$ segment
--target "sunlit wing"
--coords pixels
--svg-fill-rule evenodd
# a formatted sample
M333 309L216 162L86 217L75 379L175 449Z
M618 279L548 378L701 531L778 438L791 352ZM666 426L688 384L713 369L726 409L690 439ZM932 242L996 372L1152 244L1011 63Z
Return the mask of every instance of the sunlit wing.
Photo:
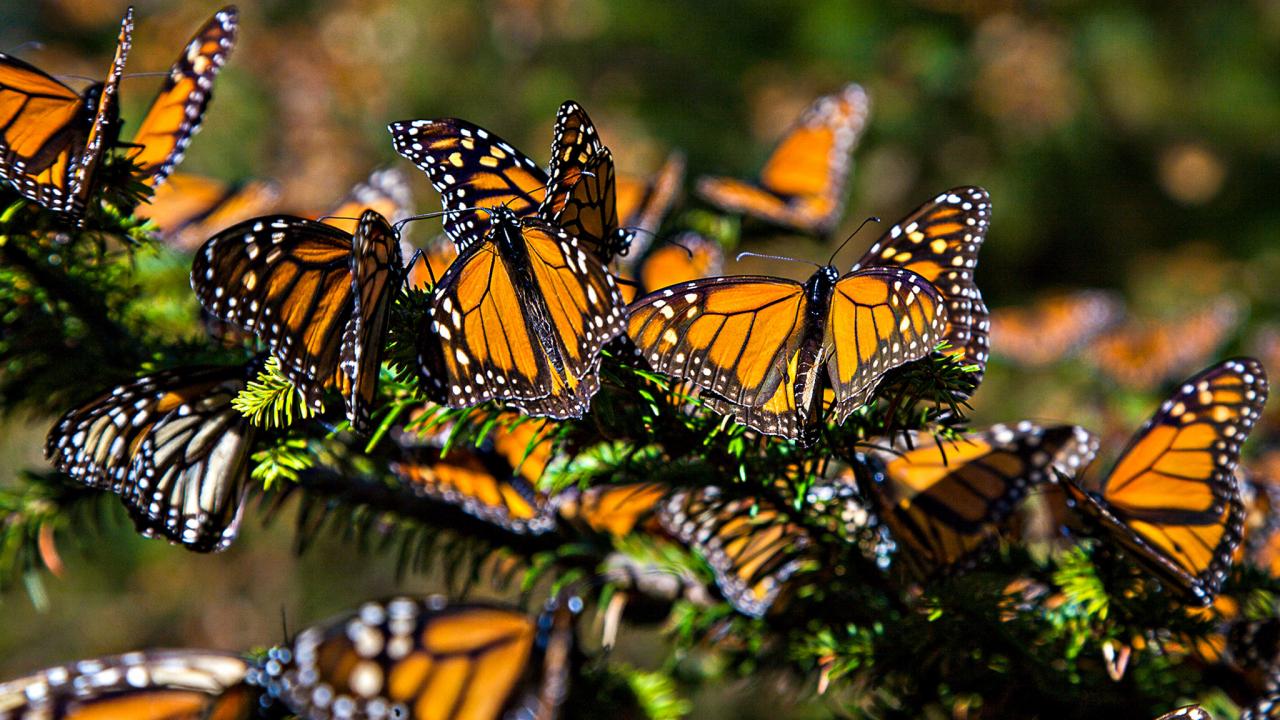
M512 424L502 424L495 428L492 434L493 451L504 458L511 468L535 488L553 459L554 441L548 434L554 426L550 421L531 420ZM520 416L510 412L505 419L510 423Z
M252 375L253 366L183 368L157 372L116 388L63 416L48 435L44 452L57 468L86 485L118 494L142 534L162 536L199 552L224 549L236 535L252 440L252 427L230 403Z
M369 411L376 397L377 384L390 316L390 308L396 294L402 265L399 237L384 217L374 210L364 210L353 238L350 256L353 306L342 338L337 385L346 403L348 420L358 432L368 431L370 422Z
M866 493L876 502L879 518L887 524L892 535L928 573L963 567L997 538L1001 523L1009 517L1029 489L1056 480L1058 473L1074 475L1092 460L1097 450L1097 439L1078 426L1041 427L1025 421L1015 426L996 425L985 431L964 436L953 442L920 437L916 448L874 459L858 469Z
M198 130L211 97L213 83L235 44L237 34L238 12L233 5L216 12L189 41L171 68L165 81L131 141L142 148L132 157L143 174L145 183L153 187L162 184L182 158L189 143Z
M633 303L629 309L628 333L640 356L654 369L714 394L713 406L759 431L798 439L805 418L795 406L796 361L803 339L803 324L808 305L801 283L767 276L734 276L695 281L657 291Z
M475 125L459 119L447 118L438 120L417 120L392 123L389 127L396 151L422 169L441 196L446 215L443 224L446 233L461 250L480 242L489 230L492 221L488 213L463 208L507 207L520 217L532 216L546 197L547 176L537 164L504 140Z
M719 275L723 271L724 249L714 240L693 232L684 232L653 247L636 265L635 275L643 292L649 292L663 287ZM624 296L628 291L635 292L624 287Z
M336 379L344 332L352 312L354 300L352 273L352 236L323 223L280 214L246 221L211 237L194 255L190 282L204 308L218 318L257 335L280 360L283 373L302 392L310 405L320 409L323 387Z
M1244 510L1235 473L1241 447L1267 399L1267 381L1261 365L1254 360L1243 358L1224 361L1186 380L1135 435L1112 470L1098 486L1063 483L1078 505L1098 519L1109 535L1128 547L1135 559L1203 605L1213 600L1225 578L1234 552L1241 539Z
M1122 304L1113 294L1098 290L1083 290L1070 293L1050 295L1037 301L1029 307L1012 307L1000 308L991 313L991 333L996 354L1001 355L1023 365L1036 366L1049 364L1069 357L1118 320L1122 312Z
M814 234L829 233L838 222L843 209L846 184L852 164L851 154L866 124L870 105L865 91L857 84L849 84L839 93L821 97L810 106L784 135L768 159L756 182L749 183L729 178L705 177L699 180L697 188L700 195L723 210L750 215L774 224Z
M436 596L364 603L359 609L300 632L287 653L272 652L278 662L269 668L266 680L268 691L300 717L328 716L328 707L349 707L353 718L385 717L418 720L497 720L505 717L554 718L567 690L572 625L557 612L546 622L508 608L471 603L452 605Z
M974 279L980 249L988 230L991 213L990 198L985 190L975 187L963 187L950 190L925 203L890 228L868 251L853 269L873 267L898 267L912 271L932 283L944 299L947 309L947 324L944 337L952 352L961 354L966 362L978 366L978 371L971 376L975 383L980 381L989 353L989 313Z
M426 247L415 251L406 269L406 286L412 290L425 291L433 289L459 255L455 247L444 235L431 240Z
M927 356L943 337L948 316L941 296L931 283L910 271L892 268L869 268L845 275L835 285L828 312L822 353L834 392L836 421L841 423L872 394L884 373L900 365ZM818 395L817 399L802 398L802 404L821 403L820 386L804 387L807 393Z
M547 174L549 179L544 198L538 209L537 215L545 219L555 219L563 212L575 187L585 171L596 172L594 168L587 167L604 148L592 122L580 105L573 101L565 101L558 111L553 133L551 162ZM612 175L612 163L608 169Z
M0 718L12 720L205 720L220 696L243 680L251 667L245 660L233 654L201 650L149 650L92 659L40 671L28 676L0 683Z
M664 529L701 554L715 572L717 584L724 596L739 612L755 617L762 616L776 600L793 574L802 567L810 541L807 532L769 504L745 497L729 497L716 487L705 487L695 491L675 492L659 506L658 517Z
M133 11L129 7L122 22L113 61L104 82L90 87L82 98L42 71L15 58L0 54L0 179L6 180L25 197L52 211L70 214L81 224L97 165L118 128L118 104L116 96L131 43Z

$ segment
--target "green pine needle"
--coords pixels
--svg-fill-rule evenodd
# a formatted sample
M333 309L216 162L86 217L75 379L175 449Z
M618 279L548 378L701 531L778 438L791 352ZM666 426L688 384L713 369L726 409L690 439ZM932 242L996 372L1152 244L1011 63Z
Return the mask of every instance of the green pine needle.
M266 429L283 428L292 425L296 416L301 419L308 419L315 414L311 407L303 401L301 394L289 380L282 374L280 362L275 356L270 356L255 380L249 382L232 402L232 406L255 425Z

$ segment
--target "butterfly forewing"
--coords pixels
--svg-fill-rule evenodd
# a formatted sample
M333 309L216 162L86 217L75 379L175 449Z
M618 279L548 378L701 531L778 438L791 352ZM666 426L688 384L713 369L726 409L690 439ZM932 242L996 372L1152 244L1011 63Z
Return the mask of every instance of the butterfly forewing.
M88 660L48 669L0 684L0 720L118 718L134 720L202 720L221 694L243 681L251 666L234 654L200 650L150 650Z
M1029 307L1000 308L991 313L991 332L997 353L1026 365L1045 365L1068 357L1118 320L1123 310L1121 302L1109 292L1097 290L1082 290L1077 292L1050 295L1037 301Z
M230 403L249 378L251 369L218 367L214 368L185 368L154 373L122 386L64 415L49 433L45 452L55 466L80 482L119 494L143 534L158 534L199 551L219 550L235 538L253 430Z
M395 149L425 172L433 186L441 195L445 212L444 229L461 251L481 241L491 225L489 215L469 208L507 207L521 217L532 215L541 205L546 195L547 176L537 164L504 140L475 125L462 120L449 118L437 120L418 120L393 123L389 126Z
M781 593L787 580L802 566L810 541L807 532L769 504L752 498L728 497L717 487L706 487L695 491L677 491L659 505L658 518L666 530L703 555L715 572L717 584L725 596L738 611L754 617L762 616Z
M548 219L555 218L562 213L584 171L597 172L587 165L603 148L595 128L584 110L576 102L566 101L559 109L553 133L552 154L548 172L549 181L544 198L537 211L537 216Z
M961 187L943 193L915 210L894 226L870 248L853 270L871 267L900 267L918 274L935 286L946 302L948 320L944 338L953 352L962 354L965 361L979 367L973 379L979 381L989 353L989 313L974 279L979 251L988 231L991 211L990 199L985 190L975 187Z
M387 168L373 172L366 180L355 184L349 192L323 215L321 221L352 234L356 234L361 217L366 210L374 210L391 223L395 223L407 217L411 207L412 199L407 177L396 168Z
M555 515L548 501L522 478L511 473L501 478L494 470L493 465L485 462L479 454L460 450L451 450L442 459L437 452L412 462L392 463L391 470L409 490L417 495L456 506L471 516L518 534L542 534L555 528Z
M366 210L361 217L353 239L350 260L353 305L347 325L343 333L337 382L346 402L348 419L358 431L366 431L369 423L369 410L374 401L392 302L395 296L402 264L399 237L383 216L373 210Z
M342 340L353 305L352 260L352 236L328 225L292 216L266 216L238 224L209 239L193 259L191 282L203 307L220 319L256 334L281 361L282 371L317 409L324 386L336 379Z
M157 225L160 239L167 246L183 252L192 252L216 232L271 210L279 200L280 190L274 183L266 181L250 181L241 185L232 186L211 178L183 173L172 173L165 183L156 188L149 204L139 207L137 215L149 218Z
M1261 365L1254 359L1240 358L1222 362L1187 380L1134 436L1110 473L1092 493L1068 481L1065 485L1080 506L1100 519L1106 529L1134 552L1137 558L1201 602L1210 602L1222 584L1241 539L1244 508L1235 474L1240 448L1256 420L1267 397L1267 381Z
M619 538L629 534L642 522L653 515L662 500L671 490L668 486L658 483L636 483L623 485L600 485L583 490L571 489L555 496L553 500L558 515L570 523L587 528L593 532L608 534Z
M837 422L842 422L869 398L884 373L900 365L927 356L942 337L946 325L947 315L941 296L931 283L910 271L888 268L870 268L845 275L835 285L828 314L823 350L831 385L835 392Z
M143 148L133 158L144 175L144 181L153 187L163 183L176 165L180 162L191 139L198 130L211 96L213 82L229 55L237 36L238 11L233 5L216 12L190 40L170 70L168 76L134 136L132 143Z
M583 172L574 185L561 210L552 221L577 239L598 258L605 261L627 252L630 235L620 232L617 215L614 169L611 155L607 149L602 149L583 167Z

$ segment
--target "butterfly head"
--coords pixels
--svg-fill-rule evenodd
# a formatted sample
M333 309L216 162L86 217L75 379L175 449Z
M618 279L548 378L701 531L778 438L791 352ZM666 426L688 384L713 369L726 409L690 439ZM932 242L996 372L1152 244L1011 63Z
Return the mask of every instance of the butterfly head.
M510 228L518 228L521 224L519 215L512 209L504 205L497 205L497 206L481 208L488 214L492 227L506 226Z
M812 302L825 305L825 298L829 298L834 286L841 276L835 265L829 265L820 266L805 284L806 294Z

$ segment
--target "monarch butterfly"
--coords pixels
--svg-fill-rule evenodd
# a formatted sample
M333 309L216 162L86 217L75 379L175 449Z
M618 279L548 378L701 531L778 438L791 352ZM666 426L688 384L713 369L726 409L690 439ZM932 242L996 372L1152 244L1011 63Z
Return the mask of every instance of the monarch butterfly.
M149 205L139 208L137 215L150 219L157 228L157 236L166 246L182 252L192 252L207 240L213 233L267 212L277 206L280 198L280 188L272 181L254 180L242 184L230 185L211 178L183 173L172 173L165 183L156 188Z
M634 264L634 275L642 292L649 292L668 286L719 275L723 270L723 248L718 242L694 232L683 232L668 241L651 247L647 253ZM631 286L624 286L623 295L629 299L636 292Z
M1047 295L1028 307L1010 307L997 309L991 315L991 333L995 338L995 347L1000 354L1019 364L1031 366L1047 365L1069 357L1118 320L1123 310L1121 302L1111 293L1099 290L1081 290L1073 292Z
M698 489L673 493L659 506L657 517L665 530L703 555L714 571L717 584L726 598L741 613L754 617L763 616L782 592L788 579L803 566L810 543L809 536L803 527L791 521L778 509L754 498L728 496L717 487L709 486Z
M391 463L391 470L409 489L417 495L458 507L469 515L517 534L540 534L556 529L555 512L548 499L509 466L505 466L482 453L453 449L441 457L437 453L408 462Z
M625 484L595 486L582 491L570 490L556 495L553 500L558 515L569 524L585 528L593 532L610 535L616 538L628 535L639 525L653 516L661 501L671 490L668 486L658 483L631 483Z
M205 309L216 317L257 335L281 361L283 373L299 390L310 405L320 410L323 387L333 382L344 397L348 418L357 431L366 430L374 396L394 283L391 278L401 271L398 236L378 212L366 209L353 236L327 224L285 215L266 216L240 223L210 238L194 256L190 282Z
M91 86L82 94L78 94L43 71L11 56L0 54L0 179L8 182L25 197L52 211L69 215L81 225L96 169L106 148L115 143L119 129L117 91L131 43L133 12L130 7L122 21L113 61L105 81Z
M680 152L671 152L654 178L646 181L620 174L615 179L617 209L622 229L630 235L629 257L641 258L650 245L681 188L685 172L685 158Z
M513 211L500 207L492 210L491 231L484 241L467 246L441 279L432 297L430 330L419 335L419 364L436 401L453 408L469 407L491 400L509 403L531 415L557 418L582 417L599 386L598 369L602 347L625 330L622 298L612 275L592 253L558 227L535 219L520 219Z
M1139 563L1199 604L1208 605L1221 587L1241 538L1244 510L1234 473L1242 446L1267 397L1267 381L1262 367L1255 359L1239 358L1218 363L1185 381L1135 434L1109 474L1100 481L1080 483L1064 477L1063 484L1074 504L1098 522L1107 536L1121 543Z
M1097 439L1082 428L1068 425L1044 427L1024 421L1015 426L995 425L985 431L964 436L953 444L937 440L886 459L860 454L854 468L864 493L874 501L879 518L887 525L893 537L912 551L912 558L929 572L957 568L972 561L997 538L1000 524L1010 515L1030 487L1055 480L1055 473L1074 474L1092 460L1097 450Z
M240 703L241 712L231 712L233 704L223 701L224 694L239 685L251 669L249 663L234 654L202 650L152 650L86 660L45 670L0 684L0 720L90 720L94 718L128 718L132 720L228 720L247 716L249 708Z
M536 163L504 140L482 128L458 119L401 121L389 125L396 151L423 170L442 197L445 211L444 230L461 252L484 241L494 222L493 208L504 207L522 218L537 218L565 227L591 252L606 261L626 251L626 234L619 230L613 164L609 151L600 143L596 130L583 109L574 101L565 101L558 113L552 142L552 159L549 174L542 171Z
M572 612L579 600L572 598L563 601L538 618L504 607L474 603L451 605L439 595L422 598L401 597L382 602L367 602L358 609L302 631L288 648L272 650L261 679L269 694L280 699L293 712L304 718L405 718L415 720L444 717L492 720L504 717L554 718L567 693L573 637Z
M1187 316L1161 323L1130 322L1114 328L1095 339L1089 349L1091 359L1103 373L1124 386L1136 389L1150 389L1205 361L1227 338L1241 319L1240 306L1232 299L1224 297L1219 299L1203 310Z
M216 12L185 46L141 123L130 144L141 148L132 159L141 172L143 183L154 187L162 184L182 158L192 138L197 132L211 97L212 85L235 44L237 36L238 12L234 6L228 6Z
M930 282L911 271L898 268L870 268L840 276L832 265L823 266L805 283L765 276L721 277L694 281L652 293L630 305L628 332L640 355L656 370L697 385L709 406L762 433L810 442L820 421L825 371L835 395L835 415L841 423L873 393L882 375L894 367L927 355L941 338L947 318L942 296Z
M702 177L697 184L697 194L725 211L750 215L775 225L817 235L830 233L839 221L843 208L846 184L852 164L851 155L866 125L870 110L869 98L861 86L851 83L838 93L818 98L783 136L765 164L756 183L721 177Z
M118 387L65 414L48 433L44 454L60 470L88 486L111 491L120 497L143 536L159 535L202 553L226 548L236 537L254 429L230 403L256 373L257 362L244 367L189 367L157 372Z
M851 269L855 272L864 268L895 267L911 271L933 284L947 305L947 322L944 336L952 351L979 369L970 377L974 383L980 382L989 353L989 313L974 279L979 251L989 229L991 210L990 197L984 189L976 187L962 187L950 190L923 204L889 229Z

